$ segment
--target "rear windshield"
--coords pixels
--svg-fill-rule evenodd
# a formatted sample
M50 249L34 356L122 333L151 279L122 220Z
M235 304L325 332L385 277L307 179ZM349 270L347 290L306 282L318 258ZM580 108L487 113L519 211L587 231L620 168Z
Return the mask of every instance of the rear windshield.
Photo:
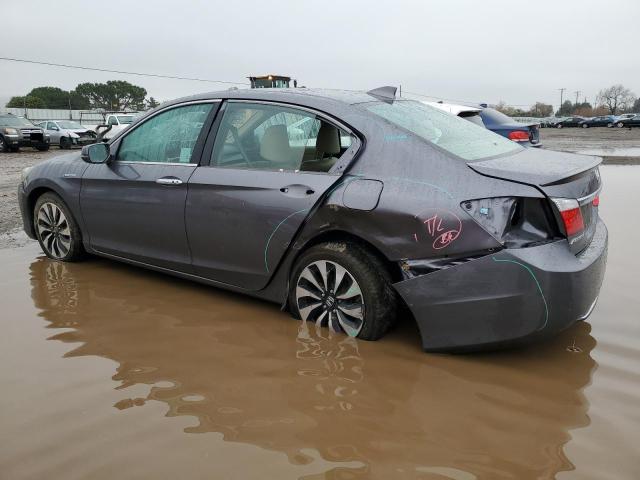
M512 124L516 121L514 119L501 112L494 109L488 108L484 108L481 113L482 117L489 120L489 123L496 124Z
M484 128L474 124L462 118L455 116L419 102L402 100L391 103L383 103L367 104L365 108L388 121L465 160L475 160L517 151L523 148L511 141Z

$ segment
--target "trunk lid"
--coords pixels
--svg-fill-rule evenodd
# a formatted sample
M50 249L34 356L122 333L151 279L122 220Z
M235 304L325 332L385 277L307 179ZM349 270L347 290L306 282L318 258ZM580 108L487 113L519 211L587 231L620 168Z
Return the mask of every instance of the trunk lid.
M571 251L577 254L589 245L594 234L598 218L598 208L596 199L602 186L598 166L603 160L599 157L537 149L522 149L517 154L472 162L467 162L470 168L483 175L530 185L539 189L550 198L577 200L585 228L575 235L567 235ZM554 203L550 202L560 230L566 233L560 212Z

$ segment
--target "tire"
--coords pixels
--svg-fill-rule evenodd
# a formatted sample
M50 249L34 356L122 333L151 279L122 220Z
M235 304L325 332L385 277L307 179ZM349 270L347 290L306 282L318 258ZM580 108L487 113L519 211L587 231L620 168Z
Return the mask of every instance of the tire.
M0 134L0 153L10 152L10 148L2 136Z
M619 122L615 125L619 128L623 128L624 127L624 123L623 122Z
M71 141L69 138L65 137L61 137L59 147L62 149L71 149Z
M44 146L36 146L35 148L39 151L48 151L50 147L50 145L46 145Z
M560 129L564 127L563 126L562 124L558 124L557 123L556 128Z
M81 233L77 223L63 200L56 194L52 192L46 192L38 198L35 205L33 215L34 227L37 238L43 251L49 258L66 262L80 261L84 254Z
M589 128L589 125L587 124L582 124L582 128Z
M384 264L360 245L349 242L329 242L315 245L302 254L296 262L290 279L289 304L293 316L322 325L326 325L334 331L342 331L351 336L366 340L378 340L394 325L397 314L397 297L391 286L391 278ZM336 286L336 275L342 276Z
M607 128L611 128L613 127L613 123L608 123L607 126Z

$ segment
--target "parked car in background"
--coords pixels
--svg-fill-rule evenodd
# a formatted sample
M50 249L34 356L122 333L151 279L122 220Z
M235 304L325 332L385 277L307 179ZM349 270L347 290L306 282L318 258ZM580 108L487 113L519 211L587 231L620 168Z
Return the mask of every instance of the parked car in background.
M0 116L0 152L18 151L20 147L32 147L40 151L45 151L49 149L50 139L43 129L35 125L28 119L10 114L4 114Z
M74 261L89 252L276 302L304 321L361 339L377 340L394 325L400 305L411 312L420 329L424 349L436 351L496 348L550 336L591 315L606 268L607 230L598 213L601 184L598 157L527 148L445 112L416 101L395 98L395 87L385 87L366 92L301 89L260 89L203 94L166 103L148 113L111 141L83 147L82 153L59 156L24 170L18 193L25 231L38 241L45 254L56 261Z
M579 123L579 126L583 128L596 127L612 127L616 121L616 117L612 115L607 115L603 116L598 116L584 119L583 121Z
M58 146L63 149L68 149L74 146L82 146L95 143L97 136L95 132L84 127L77 122L66 120L57 120L55 121L43 121L36 124L45 130L50 137L50 143Z
M138 113L132 112L134 113L114 113L106 114L104 124L87 125L84 127L95 132L103 139L108 139L112 138L117 134L130 126L138 116Z
M540 128L549 128L554 126L556 122L560 120L560 118L556 117L545 117L547 118L542 118L540 121Z
M576 127L580 126L581 122L583 122L587 118L579 116L570 116L572 117L567 117L560 120L554 124L555 128Z
M528 147L540 147L539 138L539 123L521 123L501 112L489 107L485 107L480 110L479 115L486 128L523 146Z
M616 126L620 128L627 127L639 127L640 125L640 114L636 114L632 117L620 118L616 119L615 124Z
M636 113L626 113L616 116L617 121L618 120L623 120L632 118L640 114Z

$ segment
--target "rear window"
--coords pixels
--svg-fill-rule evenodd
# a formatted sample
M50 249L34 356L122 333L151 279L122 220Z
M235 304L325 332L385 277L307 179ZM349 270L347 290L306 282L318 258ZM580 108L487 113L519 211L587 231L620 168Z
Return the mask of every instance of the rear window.
M512 124L516 121L514 119L499 111L494 109L488 108L484 108L481 113L482 116L492 124Z
M391 103L381 103L367 104L365 108L395 125L405 129L431 143L465 160L476 160L512 152L516 152L524 148L511 141L486 129L461 118L415 101L395 101Z

